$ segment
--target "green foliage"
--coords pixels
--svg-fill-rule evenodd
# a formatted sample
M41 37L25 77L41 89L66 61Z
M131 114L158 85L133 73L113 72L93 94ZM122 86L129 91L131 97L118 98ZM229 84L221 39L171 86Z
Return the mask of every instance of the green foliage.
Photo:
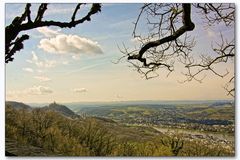
M227 149L217 145L206 144L200 141L186 141L179 135L166 136L149 127L132 126L128 126L109 120L102 118L91 118L89 117L84 119L80 118L71 119L53 111L37 109L30 110L22 109L15 109L10 106L6 106L6 138L14 140L24 145L29 145L39 147L45 150L48 155L75 156L210 156L208 155L214 156L219 155L224 156L233 154L231 149Z
M113 149L115 145L115 137L104 128L103 128L93 119L88 119L82 131L80 132L83 133L79 136L79 140L82 145L88 148L91 154L91 155L100 156L104 156L111 155Z
M169 147L170 148L173 155L176 156L178 155L179 151L183 148L184 142L182 139L176 136L171 136L173 137L163 138L161 139L161 143L165 146Z
M70 119L63 116L56 112L48 110L34 109L33 111L29 111L24 109L20 110L16 110L9 106L6 106L6 134L8 138L11 138L26 144L31 144L31 145L43 148L50 152L57 153L68 156L74 156L78 155L87 156L87 155L94 156L102 156L111 155L115 145L115 136L110 133L105 129L95 120L90 118L85 120L77 119Z
M197 140L193 141L189 141L185 144L183 149L180 151L179 156L232 156L233 154L231 150L227 148L226 149L224 145L212 145L211 143L207 143L200 140Z

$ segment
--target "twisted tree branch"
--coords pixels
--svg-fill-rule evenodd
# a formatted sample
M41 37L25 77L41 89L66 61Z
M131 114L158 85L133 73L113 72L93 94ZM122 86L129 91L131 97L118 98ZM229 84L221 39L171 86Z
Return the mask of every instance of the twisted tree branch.
M40 27L49 26L55 26L63 28L70 28L74 27L79 24L86 22L84 21L89 21L91 20L91 16L101 11L101 5L97 3L93 4L88 13L83 17L79 19L75 20L76 15L78 10L79 10L82 3L78 4L77 5L75 9L71 18L71 21L67 22L54 21L52 20L48 21L48 20L44 21L42 20L45 12L47 9L47 4L44 3L39 6L37 15L34 21L35 22L32 22L31 17L31 9L30 11L31 4L27 3L29 4L26 4L25 10L21 17L16 17L9 26L6 26L5 31L5 63L9 63L8 62L13 60L12 56L18 51L22 49L23 49L23 41L29 39L25 35L20 38L20 40L18 39L14 42L13 42L20 33L20 32L29 30ZM27 17L27 23L22 23L24 22ZM17 46L15 48L15 45L19 45Z
M143 55L148 49L159 46L159 45L172 41L176 39L182 35L186 32L188 31L192 31L195 27L194 23L191 20L191 4L182 4L183 10L182 20L183 26L181 27L171 35L158 40L149 42L147 43L142 47L137 55L132 55L128 57L128 60L133 60L135 59L140 61L145 65L143 66L147 66L150 64L147 64L146 59L147 58L143 58Z

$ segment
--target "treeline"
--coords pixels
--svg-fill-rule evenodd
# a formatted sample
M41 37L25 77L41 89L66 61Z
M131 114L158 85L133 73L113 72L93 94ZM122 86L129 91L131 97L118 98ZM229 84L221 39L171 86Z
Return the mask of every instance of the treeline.
M73 156L230 156L232 155L231 151L219 145L213 145L204 143L200 141L184 141L182 137L178 135L169 136L158 134L147 139L141 140L136 140L134 135L127 138L123 138L121 135L121 126L116 123L107 122L101 121L96 118L88 118L84 119L80 118L76 119L71 119L53 111L38 109L29 110L21 109L16 110L10 106L6 106L6 138L13 139L20 143L43 148L50 155ZM113 126L119 128L119 132L117 135L115 129L113 133ZM134 134L139 134L137 130ZM107 125L104 123L110 123Z

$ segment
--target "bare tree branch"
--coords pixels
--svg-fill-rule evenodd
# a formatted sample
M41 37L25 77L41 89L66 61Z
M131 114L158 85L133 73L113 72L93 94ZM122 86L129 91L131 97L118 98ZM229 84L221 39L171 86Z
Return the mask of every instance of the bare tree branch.
M44 14L47 9L47 5L48 4L44 3L40 5L38 11L37 15L34 22L37 22L42 20Z
M211 57L206 55L202 55L201 58L201 62L191 62L185 63L185 67L187 68L188 72L186 73L185 74L187 78L186 82L187 81L191 81L193 79L200 81L202 81L202 77L201 80L198 78L196 77L200 75L200 73L201 73L205 71L209 71L218 76L222 78L223 78L230 73L228 71L220 73L220 72L215 70L214 67L216 65L222 63L227 63L229 59L229 58L233 58L235 57L235 53L234 51L235 47L234 40L233 40L229 42L226 40L224 40L222 34L221 36L221 44L217 44L217 47L213 48L213 51L218 55L214 57Z
M192 9L203 22L205 24L209 27L217 25L222 25L227 28L231 28L235 18L235 7L233 3L218 3L214 4L210 3L188 4L166 3L155 4L149 3L150 4L145 4L140 8L140 12L134 24L133 33L134 42L135 40L141 45L133 50L128 49L124 46L120 51L123 53L123 57L127 57L127 61L131 64L133 68L147 79L158 76L159 74L158 70L164 68L169 71L168 76L176 67L175 62L181 62L177 65L184 65L182 73L187 78L183 82L195 80L201 83L204 78L210 73L218 77L224 78L229 76L229 74L234 74L226 68L226 70L219 70L219 65L226 64L228 65L232 60L234 63L235 53L235 49L234 36L231 41L223 38L225 37L221 33L218 39L222 41L216 44L209 53L202 54L199 58L193 51L195 44L195 37L190 36L191 32L188 32L195 29L195 24L191 21ZM139 26L143 27L142 20L146 20L147 30L147 34L142 32L141 33L137 33ZM227 90L230 96L234 94L234 84L233 86L227 83Z
M79 10L82 3L78 4L77 5L74 11L70 22L63 22L50 20L50 21L47 20L43 21L43 17L45 12L47 9L47 4L44 3L39 6L37 15L34 21L35 22L32 22L31 17L31 9L30 11L31 4L26 4L25 10L21 17L16 17L9 26L6 26L5 31L5 36L6 34L5 41L5 63L9 63L8 62L13 60L13 56L15 53L23 48L23 41L29 39L24 36L23 37L25 38L20 38L14 42L13 42L17 37L20 33L20 32L29 30L40 27L49 26L55 26L63 28L70 28L74 27L79 24L86 22L84 21L89 21L91 20L91 16L101 11L101 5L97 3L93 4L89 11L85 16L81 18L76 20L75 18L78 10ZM22 23L24 22L27 17L27 23ZM19 45L15 47L14 45ZM21 41L18 40L20 39Z
M75 19L77 12L80 8L80 6L84 3L79 3L76 7L73 14L71 19L73 20L71 21L75 21Z
M132 60L136 59L142 62L146 66L150 64L147 64L146 60L147 59L142 57L145 52L150 48L156 47L162 44L172 41L176 39L183 34L188 31L192 31L193 30L195 26L193 22L191 20L191 5L189 4L184 4L182 5L183 9L183 14L182 18L183 26L180 28L175 32L171 35L163 38L162 39L146 43L141 49L140 48L139 54L130 56L129 55L128 60ZM157 65L163 65L159 63L157 63L153 63Z

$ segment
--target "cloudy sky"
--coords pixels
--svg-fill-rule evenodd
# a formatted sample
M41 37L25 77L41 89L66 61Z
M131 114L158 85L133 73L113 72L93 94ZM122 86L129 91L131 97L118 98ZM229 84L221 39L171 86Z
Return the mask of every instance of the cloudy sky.
M136 19L142 4L105 4L102 8L102 12L92 16L91 21L81 24L74 28L70 29L62 29L55 27L45 27L34 29L28 32L30 39L24 42L24 49L17 53L14 57L14 61L6 65L6 99L29 103L36 102L70 102L93 101L110 101L133 100L198 100L221 99L230 99L223 88L227 80L209 74L202 83L194 81L182 84L178 82L185 78L178 69L167 77L167 73L159 71L160 76L154 79L146 80L129 66L129 64L124 62L117 64L112 63L122 56L118 48L123 43L130 48L132 48L137 45L132 36L133 27L133 23ZM212 28L207 28L202 25L201 18L193 17L196 27L192 34L196 36L197 43L193 51L195 53L206 53L211 52L211 44L218 39L219 32L228 37L234 36L234 28L226 30L226 27ZM43 17L47 20L51 19L65 21L69 21L75 6L74 4L49 4L48 9ZM24 9L24 4L6 4L6 25L10 24L14 17L20 15ZM36 9L39 5L32 5L32 14L36 15ZM88 10L88 6L86 6L78 16L84 15ZM228 71L233 71L233 64L227 64ZM144 34L145 30L139 31ZM219 67L220 70L227 69Z

